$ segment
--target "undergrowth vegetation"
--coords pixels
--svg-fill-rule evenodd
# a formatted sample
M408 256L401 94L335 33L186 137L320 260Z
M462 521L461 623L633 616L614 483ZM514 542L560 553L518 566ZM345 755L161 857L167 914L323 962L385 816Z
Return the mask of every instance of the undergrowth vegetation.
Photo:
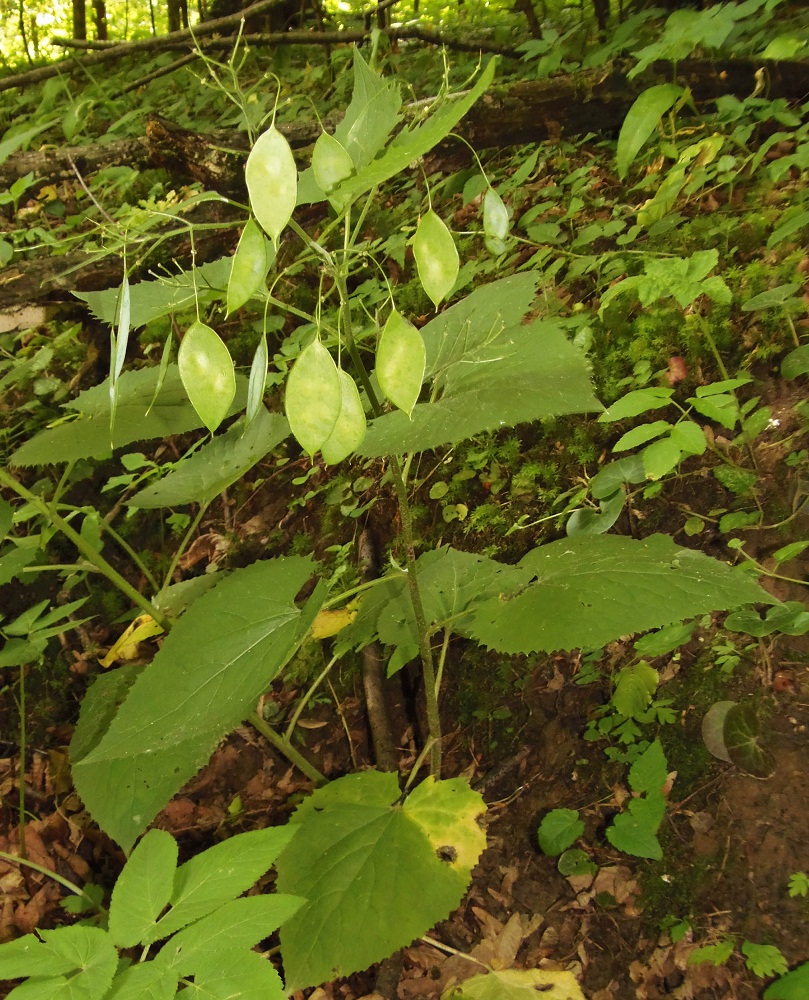
M238 43L226 61L200 53L199 68L125 92L144 65L80 84L63 75L20 91L2 107L0 166L34 141L79 143L139 133L145 108L199 131L233 126L247 134L244 194L177 184L168 170L115 165L46 183L29 171L0 192L2 267L84 251L90 264L121 258L121 282L74 294L81 306L0 332L1 419L0 664L23 775L32 733L47 742L37 714L67 679L93 674L77 713L69 708L71 782L93 822L129 856L112 890L94 874L64 907L80 921L0 944L0 978L30 977L18 997L282 996L364 970L425 935L460 904L485 845L483 797L464 775L445 775L446 703L487 728L490 752L520 732L512 697L551 653L571 652L572 684L601 693L580 733L627 792L600 831L577 809L549 809L538 826L538 845L567 879L592 877L598 843L653 865L664 860L673 760L681 776L711 755L761 779L772 774L765 703L733 685L754 661L771 685L793 683L770 661L777 641L799 663L809 615L803 602L807 465L806 429L809 105L767 96L767 61L801 56L805 13L780 21L783 4L753 0L670 14L636 13L598 41L566 10L511 61L464 56L444 61L414 47L337 48L292 73L296 51L279 47L268 65ZM231 835L179 866L176 839L150 824L232 732L247 721L310 781L287 825ZM453 133L496 82L605 67L618 57L629 80L663 59L670 73L639 93L615 140L592 133L497 151L473 149ZM376 683L407 678L417 722L413 760L389 759L372 717L377 767L328 777L300 742L299 723L336 672L369 680L368 649L382 650ZM775 1000L809 992L809 963L792 970L778 947L736 927L692 952L692 963L740 961ZM696 53L731 51L761 60L760 88L696 105L681 63ZM569 970L502 971L495 964L446 994L456 997L584 996ZM310 149L292 151L286 126L315 112L326 125ZM684 746L679 724L689 702L700 704L705 755ZM674 943L700 930L689 913L667 911L662 929ZM280 970L252 949L280 927ZM278 891L241 896L275 864ZM248 532L242 512L264 497L265 521ZM19 778L18 845L25 845L26 782ZM272 687L305 692L283 706L265 696ZM487 677L488 691L463 692L470 675ZM497 41L514 26L479 23ZM805 895L805 874L796 871L789 892ZM22 849L0 857L31 866Z

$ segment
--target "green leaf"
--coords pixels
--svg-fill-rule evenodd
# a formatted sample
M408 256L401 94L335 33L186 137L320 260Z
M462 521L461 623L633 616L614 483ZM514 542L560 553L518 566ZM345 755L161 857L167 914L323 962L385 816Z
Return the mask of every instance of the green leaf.
M788 964L782 952L776 946L760 944L745 940L741 946L741 950L746 959L745 965L753 974L762 978L769 978L776 975L782 975L788 971Z
M32 997L38 995L49 1000L96 1000L105 995L113 979L118 962L118 955L107 933L98 928L75 925L40 932L41 942L32 934L0 946L0 974L3 978L34 977L28 983L11 992Z
M660 742L657 738L647 749L632 765L629 772L629 786L635 792L652 794L661 792L668 778L668 765Z
M24 548L9 546L0 555L0 586L4 585L20 575L25 567L35 561L39 553L36 548Z
M256 222L252 218L247 221L243 230L233 259L227 291L227 313L229 314L241 308L263 286L274 253Z
M445 223L431 208L419 221L416 234L413 240L413 251L421 284L436 308L444 298L448 296L455 284L459 271L459 258L453 237Z
M194 408L205 426L213 433L228 414L236 392L235 369L228 349L214 329L196 320L187 330L182 340L178 355L178 366L183 385Z
M148 831L130 856L113 889L109 913L109 936L117 947L128 948L151 940L156 922L171 897L178 854L177 842L169 833L158 829Z
M315 568L308 558L289 557L260 562L232 574L193 604L166 638L160 651L137 679L129 695L98 745L72 767L76 789L96 821L126 850L171 797L204 764L220 739L244 718L305 637L322 598L318 589L302 611L294 603L294 598Z
M771 250L785 239L809 225L809 210L802 210L792 215L772 232L767 241L767 249Z
M0 164L4 163L11 155L35 137L50 128L60 120L56 118L50 118L43 122L25 129L14 127L8 130L0 143Z
M699 947L688 956L688 965L695 965L710 961L713 965L718 966L725 964L733 953L734 949L734 942L732 938L727 938L712 945Z
M178 869L174 878L170 901L171 908L143 940L147 944L167 937L186 926L204 917L247 890L265 873L296 832L295 828L288 825L246 832L229 838L192 858Z
M575 648L598 648L622 635L643 631L718 609L726 609L749 603L778 603L747 576L696 551L680 548L668 536L654 535L642 541L612 535L578 536L550 543L528 553L517 565L530 571L536 581L516 595L492 599L477 607L467 631L492 649L512 653Z
M788 893L791 899L799 896L804 897L809 896L809 875L802 871L793 873L788 880Z
M673 107L685 92L682 87L672 84L660 84L649 88L639 95L627 114L619 135L616 156L616 163L618 175L621 179L625 177L639 152L657 127L663 115Z
M468 329L466 350L458 349L454 337L437 346L427 334L427 328L421 331L427 347L427 372L431 373L431 358L435 358L431 374L443 393L433 402L416 404L410 419L402 412L387 413L371 422L359 454L375 457L387 454L426 450L464 439L485 430L492 430L559 414L599 410L601 406L592 394L588 366L580 351L569 342L562 327L556 321L538 320L531 324L502 328L485 326L481 315L481 327ZM445 358L447 367L434 369Z
M317 339L301 351L288 376L285 394L286 415L293 435L310 458L330 437L335 428L342 405L342 386L337 368L329 352Z
M788 544L780 548L772 553L772 557L779 565L795 558L809 548L809 539Z
M565 526L565 532L568 537L581 534L601 534L607 532L617 521L624 507L626 500L626 491L621 487L611 496L600 501L598 511L591 508L585 508L574 511Z
M144 488L126 501L128 505L142 509L180 506L193 503L207 504L238 480L288 436L289 426L286 420L278 414L270 414L262 404L256 417L245 430L241 420L221 436L208 442L159 481Z
M672 425L667 421L659 420L636 427L624 434L613 446L613 452L619 452L636 447L672 430ZM598 419L603 420L605 413Z
M253 951L217 951L212 954L201 956L195 966L193 991L195 1000L286 1000L286 992L278 974L269 960Z
M278 890L303 895L309 902L280 930L288 993L366 968L419 937L458 905L470 881L471 869L485 846L485 837L475 818L486 809L481 798L461 779L436 782L430 777L402 803L396 774L368 771L343 777L318 790L297 809L291 821L302 829L278 860Z
M329 437L320 447L324 461L331 465L338 463L355 452L361 445L366 433L366 418L357 387L352 377L346 372L338 370L341 390L341 408L337 421Z
M704 430L698 424L688 420L684 420L674 426L670 435L671 441L684 453L690 455L704 454L707 446Z
M659 674L646 661L642 661L623 668L618 672L615 682L615 689L611 699L612 703L620 714L628 718L635 718L646 711L657 689L659 682Z
M266 332L264 332L256 348L252 362L248 382L248 394L245 417L246 424L250 426L262 408L268 368L268 349Z
M679 623L663 627L655 633L651 633L637 640L634 644L635 653L641 656L656 657L665 655L677 649L691 639L694 629L694 625L691 621L683 624Z
M115 670L98 675L86 693L81 703L78 723L76 724L70 744L69 755L73 766L82 759L98 744L120 706L143 668L140 664L125 664Z
M168 278L138 282L130 287L130 323L133 328L144 326L158 318L190 308L198 300L201 306L215 299L220 299L222 291L227 287L232 268L232 258L224 257L188 271L184 271ZM76 297L86 302L92 312L101 322L111 326L116 322L119 296L117 287L100 291L84 292L73 291Z
M476 554L461 552L451 548L431 550L418 558L416 568L426 621L431 630L437 631L448 625L457 634L466 634L472 610L480 603L500 593L511 591L530 579L530 575L516 567L506 565ZM377 639L394 650L388 666L388 673L393 674L418 654L418 633L406 579L400 572L384 580L365 597L354 621L341 632L335 651L340 652L360 648Z
M546 855L557 856L571 846L584 832L584 823L580 820L578 811L567 809L554 809L545 815L537 831L539 846Z
M289 894L276 893L244 897L227 902L205 917L179 931L160 950L156 960L169 966L183 976L194 974L198 966L209 967L209 960L214 954L249 949L288 921L306 903L303 899Z
M759 778L769 778L775 770L772 756L760 743L760 726L754 707L749 703L740 703L732 706L726 714L723 731L723 737L731 762L743 772Z
M641 454L647 478L654 480L659 480L673 470L678 464L682 457L682 453L675 443L669 437L654 442L646 447Z
M663 852L656 833L665 814L665 799L661 793L641 798L634 798L629 800L627 811L616 816L612 826L607 829L606 834L608 840L616 849L637 857L662 860Z
M376 375L381 391L398 408L410 416L420 393L426 365L426 350L422 336L414 326L394 310L390 315L382 332L376 354Z
M109 993L104 995L104 1000L173 1000L177 994L179 976L177 972L157 962L151 961L129 966L117 975Z
M116 418L111 447L119 448L135 442L157 438L164 439L202 427L202 422L191 404L183 387L177 366L170 365L162 387L152 403L160 370L156 367L123 373L118 381ZM64 408L79 411L80 419L41 431L12 454L11 463L17 466L43 465L77 461L86 458L101 460L111 457L109 381L105 382L81 394ZM229 410L230 414L244 404L244 378L239 376L236 384L239 391Z
M764 1000L804 1000L809 993L809 961L788 973L769 986L763 994Z
M8 501L0 498L0 542L6 537L12 526L13 522L14 508Z
M595 499L605 499L613 495L625 483L639 483L644 481L646 476L641 455L632 455L607 464L593 478L590 482L590 491Z
M479 76L473 87L461 97L446 101L425 122L400 131L382 155L368 160L367 165L358 168L357 174L345 181L332 192L331 202L340 209L345 208L363 194L379 186L391 178L404 171L447 137L461 119L491 84L496 66L496 59L491 59ZM335 134L349 151L354 162L358 162L356 152L338 127ZM388 95L384 100L389 108L393 106ZM362 130L357 128L358 137Z
M273 123L256 141L249 155L245 169L245 177L252 211L258 222L276 245L279 237L291 218L297 199L297 168L288 142Z
M595 875L598 870L598 866L591 859L587 852L579 849L568 849L561 854L557 863L557 870L564 877Z
M598 418L599 422L606 423L633 417L669 405L674 390L660 387L652 387L644 389L631 391L611 405ZM664 423L662 420L651 426Z
M742 306L742 311L746 312L772 308L780 308L800 290L801 286L797 283L781 285L767 290L747 300Z
M792 380L803 374L809 373L809 345L802 345L789 353L782 361L781 370L782 377L789 380Z

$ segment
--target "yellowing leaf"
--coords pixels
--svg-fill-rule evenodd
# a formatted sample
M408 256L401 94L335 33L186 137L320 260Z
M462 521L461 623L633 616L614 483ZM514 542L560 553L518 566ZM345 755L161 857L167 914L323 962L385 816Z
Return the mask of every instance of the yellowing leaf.
M112 666L114 662L134 660L137 656L139 643L151 637L162 633L163 629L150 615L144 614L137 617L122 634L104 657L99 659L99 664L105 668Z
M433 845L438 857L452 868L466 876L471 876L471 870L477 862L486 844L486 836L476 820L486 811L486 806L479 794L471 789L465 780L460 778L437 782L431 775L421 783L406 799L403 808L408 818L419 826Z
M331 637L337 634L355 619L357 612L357 608L352 609L347 607L339 610L321 610L316 616L311 629L311 637L315 639L323 639Z
M535 1000L540 997L544 1000L587 1000L574 976L571 972L533 969L529 970L511 969L477 976L465 981L460 988L452 987L444 993L442 1000Z

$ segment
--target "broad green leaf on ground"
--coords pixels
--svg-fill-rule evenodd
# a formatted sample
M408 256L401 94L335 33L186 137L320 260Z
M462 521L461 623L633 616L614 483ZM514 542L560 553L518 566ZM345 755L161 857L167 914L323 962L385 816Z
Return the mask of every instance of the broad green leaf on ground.
M205 968L213 955L249 949L283 925L298 911L306 901L293 895L274 893L243 897L227 902L205 917L179 931L160 950L156 960L175 969L183 976L194 974L199 964Z
M616 156L617 175L623 179L640 151L657 127L663 115L671 109L684 93L683 88L674 84L660 84L648 88L640 94L627 113L619 135Z
M439 782L429 779L402 803L397 777L389 773L369 771L346 776L317 791L296 810L291 822L301 830L277 862L279 891L303 895L308 901L280 931L288 993L364 969L424 934L458 905L471 879L471 869L485 846L485 836L475 820L486 809L481 798L461 779Z
M31 934L12 942L0 945L0 974L3 978L34 977L33 981L13 991L19 996L38 997L50 1000L96 1000L105 995L112 981L118 962L118 954L108 934L99 928L76 925L40 932L41 941Z
M169 437L200 428L202 422L187 397L176 365L170 365L163 384L152 406L159 375L157 367L123 373L117 383L117 408L111 443L115 449L137 441ZM86 458L102 460L111 457L109 380L82 393L64 408L79 412L79 417L69 423L61 423L36 435L24 444L12 455L11 464L18 466L54 464L77 461ZM237 393L228 412L232 413L244 406L247 380L237 375Z
M788 973L769 986L763 994L764 1000L804 1000L809 994L809 961Z
M629 785L634 792L655 794L662 791L668 776L668 765L660 741L656 739L632 765L629 772Z
M703 718L701 730L704 743L709 752L718 759L731 763L731 758L725 743L724 730L725 723L729 710L738 703L734 701L727 700L713 703Z
M455 634L464 635L472 609L479 603L503 592L511 592L531 579L530 572L506 565L476 554L463 552L450 548L431 550L418 558L416 572L428 627L436 631L448 626ZM406 578L398 572L379 584L365 597L353 622L341 632L336 651L358 649L377 639L394 649L387 668L390 675L418 655L418 635Z
M232 258L226 257L203 265L194 272L187 271L165 279L138 282L130 287L130 323L133 328L143 326L157 318L191 307L198 298L201 306L216 298L227 288L232 265ZM118 287L100 291L72 292L76 297L86 302L93 314L103 323L111 325L115 324L118 295Z
M109 934L114 944L121 948L133 947L150 939L158 919L171 897L178 857L178 848L174 837L166 831L153 828L140 841L127 861L113 889L109 911Z
M256 416L246 429L240 421L223 434L207 443L158 482L148 486L127 500L128 505L139 508L173 507L194 503L207 504L239 479L290 434L288 423L281 415L269 413L262 405Z
M789 353L782 361L781 370L782 377L788 380L792 380L803 374L809 373L809 345L802 345Z
M207 916L220 906L245 892L268 870L278 855L287 845L296 831L294 827L288 825L238 834L193 857L179 868L174 877L170 900L171 908L158 922L151 933L142 939L145 944L165 938L195 921Z
M539 826L537 833L539 845L543 852L549 856L557 856L572 845L581 835L584 831L584 823L580 820L578 810L560 809L553 810L546 814Z
M496 62L493 57L485 67L472 87L462 96L444 103L422 123L402 130L389 145L386 150L337 187L329 196L331 203L341 209L346 207L362 195L385 182L406 169L449 135L456 125L488 88L493 80Z
M750 603L778 603L746 575L701 553L678 547L669 536L655 535L640 541L616 535L576 536L531 550L517 565L532 572L535 582L515 595L505 594L477 606L467 630L471 636L499 652L520 653L578 648L597 648L623 635L644 631L714 610L724 610Z
M661 792L640 798L629 799L627 810L615 817L612 825L606 831L607 838L615 848L636 857L661 860L663 856L662 848L656 835L665 813L666 802Z
M172 796L206 762L218 742L252 710L257 700L304 639L322 600L319 587L302 611L293 599L314 570L314 564L307 558L291 557L260 562L234 573L194 603L167 637L160 651L139 677L99 744L73 766L73 781L85 805L102 828L128 851L138 836Z
M635 718L647 709L657 689L659 682L659 674L646 661L642 660L619 670L615 682L615 686L611 700L617 711L622 715L628 718Z
M544 1000L586 1000L572 972L534 969L528 970L508 969L475 976L467 980L460 986L453 986L443 994L442 1000L535 1000L540 997Z
M723 731L724 742L730 759L741 771L759 778L768 778L773 774L775 766L772 754L761 745L761 726L754 707L749 703L740 703L731 706L725 717Z
M195 966L193 993L194 1000L286 1000L286 992L279 976L269 959L253 951L218 951L213 954L201 956Z
M358 454L373 457L394 453L421 451L459 441L486 430L492 430L561 414L598 411L602 406L592 393L589 368L585 358L568 340L561 326L553 321L536 321L526 326L513 326L485 339L490 330L477 329L470 340L475 346L466 349L438 375L441 393L435 401L417 404L409 417L403 412L390 412L372 421Z

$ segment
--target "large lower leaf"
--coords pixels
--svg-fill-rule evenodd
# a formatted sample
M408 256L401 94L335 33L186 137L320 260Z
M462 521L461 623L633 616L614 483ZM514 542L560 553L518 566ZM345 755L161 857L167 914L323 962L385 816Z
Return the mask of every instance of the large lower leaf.
M531 580L531 572L517 566L510 566L476 554L463 552L450 548L431 550L421 556L415 565L427 626L434 631L449 625L454 633L464 635L471 610L480 603L503 592L510 592ZM406 577L398 572L379 584L363 601L354 621L341 632L336 652L360 648L377 639L394 650L388 665L388 673L393 674L418 654L418 634Z
M307 632L320 604L319 590L301 611L293 599L315 568L308 558L292 557L257 563L233 574L194 603L169 634L156 657L141 674L100 742L72 767L76 788L94 819L127 851L161 808L207 760L218 742L252 710L256 701L291 656Z
M490 599L478 608L469 627L470 635L499 652L518 653L577 648L596 648L623 635L643 631L714 610L725 610L749 603L778 603L749 577L701 553L677 546L668 536L656 535L642 541L619 536L578 536L539 547L528 553L518 565L531 571L536 581L519 593Z
M11 464L18 466L55 464L89 458L102 460L111 456L113 448L119 448L136 441L168 437L201 427L202 423L186 395L176 365L170 365L159 393L155 396L159 373L158 367L123 373L117 383L117 403L114 428L110 433L110 396L108 380L83 393L64 408L80 412L80 417L69 423L62 423L41 432L22 445L12 456ZM229 412L234 412L245 405L246 381L243 376L237 376L237 393Z
M156 483L145 488L126 501L129 505L140 508L171 507L194 503L208 503L239 479L284 439L290 433L287 421L278 414L271 414L262 406L246 430L241 421L225 433L206 444L178 467Z
M601 405L592 393L588 364L581 352L568 341L560 325L552 321L536 321L527 326L513 326L499 331L477 327L473 316L470 320L469 343L474 346L460 350L457 346L444 367L433 373L442 394L432 402L417 404L410 417L400 411L386 413L370 423L365 440L358 450L359 454L369 456L420 451L459 441L478 433L556 415L601 410Z
M279 892L302 895L309 901L280 929L287 989L291 992L369 967L423 934L457 907L471 879L471 871L485 845L485 836L475 820L485 809L482 799L461 779L438 782L428 779L402 803L396 775L368 770L340 779L317 791L298 808L291 821L301 830L277 862Z

